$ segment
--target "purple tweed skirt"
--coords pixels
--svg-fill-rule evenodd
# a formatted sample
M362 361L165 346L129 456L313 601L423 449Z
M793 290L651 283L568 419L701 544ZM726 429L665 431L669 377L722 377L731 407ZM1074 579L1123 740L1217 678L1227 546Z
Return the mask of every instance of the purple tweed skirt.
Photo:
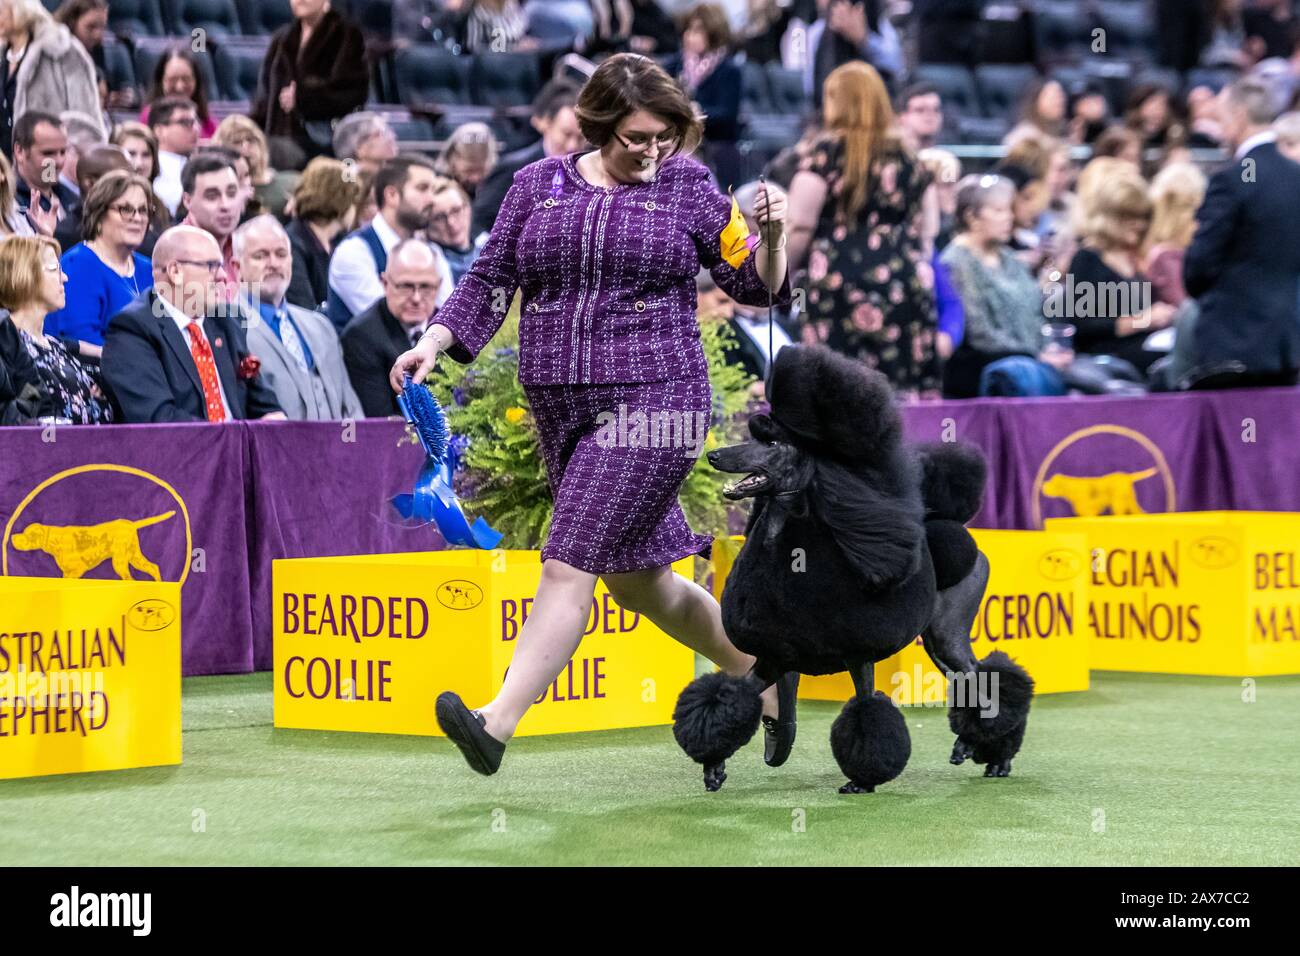
M524 385L536 425L554 500L554 514L540 560L555 558L593 574L607 574L660 567L697 552L709 556L713 537L691 531L678 500L679 489L702 453L711 413L711 386L706 378L662 382Z

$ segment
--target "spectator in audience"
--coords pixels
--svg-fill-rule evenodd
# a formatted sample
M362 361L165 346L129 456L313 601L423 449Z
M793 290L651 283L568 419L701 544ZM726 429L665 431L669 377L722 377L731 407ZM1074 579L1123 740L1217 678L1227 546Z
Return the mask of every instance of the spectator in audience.
M1144 83L1135 87L1129 96L1125 117L1126 126L1137 135L1143 149L1160 149L1182 144L1186 137L1186 132L1181 123L1176 122L1172 114L1168 89L1157 83Z
M152 104L149 128L157 138L159 174L153 181L154 192L173 216L178 212L184 190L181 179L184 167L197 148L199 137L199 120L195 104L184 97L165 97Z
M942 98L937 88L927 83L916 83L906 88L899 98L898 124L902 133L904 144L916 152L935 147L944 123ZM955 187L955 180L951 185Z
M157 138L149 127L136 121L124 121L115 127L110 138L110 143L121 147L131 161L134 172L146 178L152 183L160 173Z
M1288 112L1278 117L1272 127L1276 137L1276 144L1279 151L1282 155L1294 162L1300 163L1300 112Z
M362 190L356 178L341 161L318 156L307 165L293 193L294 216L287 228L292 254L292 271L287 296L290 304L322 313L328 308L330 255L338 238L348 232L354 220L356 204Z
M21 342L34 367L41 396L39 418L74 424L97 424L111 422L114 416L95 369L66 348L57 336L46 333L43 328L48 314L63 308L65 301L64 284L66 280L59 263L57 242L44 236L10 238L0 243L0 305L9 311L9 319L19 330Z
M1218 148L1222 141L1222 131L1218 108L1218 102L1215 91L1204 85L1194 87L1187 93L1187 111L1189 119L1189 133L1187 144L1190 148L1200 148L1209 149Z
M740 183L740 156L735 144L739 136L742 81L741 69L731 51L732 37L726 13L719 4L706 2L695 5L684 15L681 51L668 57L662 65L669 74L675 78L704 117L704 158L714 171L717 181L725 186Z
M1096 82L1085 83L1071 98L1068 141L1076 145L1090 145L1099 137L1110 124L1110 108L1104 89Z
M1195 336L1195 387L1295 384L1300 360L1300 322L1296 321L1300 270L1300 168L1280 153L1272 130L1273 110L1268 88L1254 80L1239 80L1220 93L1220 106L1225 140L1234 150L1232 161L1213 175L1197 218L1197 231L1185 254L1183 279L1188 294L1198 299L1199 313Z
M437 309L441 288L444 284L441 258L429 244L419 239L406 239L393 247L383 279L384 294L369 308L351 320L341 334L342 347L350 378L368 418L400 414L395 394L389 382L389 374L398 357L412 347Z
M17 173L16 198L19 210L29 217L36 232L53 237L55 231L76 199L75 195L58 181L57 171L62 165L67 146L67 139L59 119L51 114L31 110L20 117L13 130L14 166Z
M204 78L196 57L185 45L178 44L168 49L156 63L146 105L138 118L157 133L160 124L151 120L155 106L162 99L181 98L193 106L197 122L199 138L209 140L215 134L216 123L209 111L209 95ZM166 146L161 145L162 136L159 132L160 148L166 150Z
M184 224L168 230L159 239L152 259L153 289L111 319L105 338L102 365L105 380L121 420L134 423L286 418L271 389L258 375L258 360L250 352L238 320L221 302L222 293L216 281L222 269L221 248L208 232Z
M501 156L475 193L472 214L472 234L477 235L491 230L500 207L517 171L527 165L547 157L562 155L582 149L585 142L578 125L575 109L579 87L568 79L556 78L544 85L533 101L530 122L540 135L538 143Z
M1144 242L1143 270L1151 280L1155 299L1175 307L1182 305L1186 297L1182 274L1185 250L1190 243L1196 227L1196 213L1204 198L1207 186L1206 176L1191 163L1176 163L1163 168L1152 181L1150 192L1153 206L1152 223Z
M215 138L217 142L235 151L247 162L253 190L252 194L264 211L282 220L287 219L285 209L299 175L290 171L278 171L270 167L267 142L263 133L251 119L240 114L233 114L220 121Z
M492 171L498 159L498 151L495 138L488 126L480 122L470 122L462 125L453 130L435 164L437 172L456 181L473 200L480 185Z
M275 217L263 214L239 227L234 234L234 248L244 283L240 306L244 312L250 349L261 358L260 377L274 392L278 403L291 420L332 420L362 417L363 411L349 380L336 330L322 314L290 304L285 297L292 278L293 260L288 233Z
M1009 248L1021 261L1031 273L1036 275L1042 263L1043 253L1037 227L1039 220L1047 205L1048 195L1045 179L1039 175L1045 166L1046 155L1041 155L1034 169L1011 161L1005 161L996 165L993 172L1010 183L1015 189L1013 200L1013 226L1007 242Z
M77 354L99 359L109 320L153 285L149 260L138 252L148 228L152 195L147 179L122 169L104 174L87 193L84 216L85 241L72 247L62 258L62 267L70 285L66 305L46 317L45 334L61 338Z
M1251 7L1243 11L1243 25L1246 36L1246 48L1251 57L1257 61L1275 57L1288 58L1292 53L1292 35L1296 25L1295 15L1289 0L1253 0Z
M527 34L527 18L519 0L462 0L458 9L452 8L452 18L447 26L450 35L459 47L471 53L525 51L537 49L538 41Z
M363 106L369 93L370 75L364 39L360 30L331 6L329 0L290 0L295 19L273 34L259 77L258 89L250 115L270 138L285 138L295 143L308 159L330 152L333 135L332 122Z
M16 177L12 166L4 156L0 153L0 240L15 235L33 235L35 230L27 216L19 209L16 199Z
M387 257L396 243L427 231L433 210L433 187L438 177L432 162L421 156L403 155L385 164L375 178L373 191L378 212L370 224L356 231L339 243L331 258L329 274L329 317L340 331L354 315L368 308L384 295L384 287L379 278L387 267ZM443 281L439 284L437 305L441 306L451 294L453 283L449 266L436 247L434 252Z
M1149 334L1171 325L1175 309L1165 302L1152 303L1147 278L1142 271L1142 245L1151 221L1152 207L1145 182L1135 168L1126 163L1109 166L1105 175L1080 190L1080 245L1069 265L1067 286L1075 295L1064 303L1077 329L1075 343L1077 352L1094 355L1109 354L1125 360L1143 372L1163 353L1143 348Z
M54 19L66 27L88 53L97 70L107 80L108 69L103 43L108 21L109 6L107 0L65 0L54 13ZM136 88L129 81L108 89L107 106L116 109L127 109L135 106L138 96Z
M897 139L889 98L879 74L867 64L854 61L835 70L827 80L825 95L825 131L790 183L789 268L799 269L807 256L807 302L803 335L806 342L820 342L882 371L902 396L938 396L941 375L935 348L935 303L928 265L931 253L922 236L922 200L930 184L929 176Z
M80 111L90 117L98 129L100 142L105 139L94 65L88 53L63 24L56 23L39 0L0 0L0 48L7 64L0 104L0 147L8 158L13 156L12 142L17 122L28 112L40 112L57 116L66 110Z
M905 66L900 38L883 11L881 0L826 0L825 5L819 0L818 9L821 16L808 27L806 35L806 48L809 53L805 75L805 91L821 108L827 77L840 65L855 61L863 61L873 66L882 77L883 82L890 83L902 75Z
M1200 65L1209 68L1247 69L1253 61L1246 49L1246 34L1242 13L1242 0L1214 0L1208 41L1201 54Z
M1094 144L1093 157L1114 157L1129 163L1136 169L1140 169L1142 161L1142 142L1138 135L1126 127L1119 125L1112 125L1100 135Z
M454 286L469 269L477 258L489 235L486 231L478 234L476 239L471 236L469 200L463 189L453 180L441 177L433 187L434 206L431 213L428 236L438 247L448 264Z
M60 117L68 142L63 161L59 173L59 181L79 200L83 197L78 186L77 165L79 158L93 146L105 142L98 126L83 114L73 111L65 111Z
M966 176L957 190L958 234L941 256L961 301L965 320L963 340L948 361L944 371L944 396L964 399L981 395L1061 395L1066 391L1057 368L1041 360L1042 294L1038 283L1008 245L1014 222L1013 206L1016 194L1015 182L996 175Z
M70 206L65 217L56 229L54 237L65 253L82 241L85 198L99 178L108 173L117 170L128 171L132 168L130 162L121 148L105 144L98 144L90 149L80 160L77 167L80 199Z
M229 156L215 151L201 151L187 162L182 173L183 203L188 212L182 224L200 228L214 238L221 252L223 262L220 284L226 302L234 301L238 291L239 273L233 254L232 235L240 220L244 206L245 194L240 185L235 164Z
M1019 112L1018 123L1033 126L1042 133L1053 138L1061 138L1067 133L1067 113L1068 99L1064 88L1058 80L1048 77L1038 79L1032 82L1025 93Z
M340 160L354 162L358 171L376 173L383 163L398 156L398 142L395 133L383 116L373 112L359 111L341 118L335 126L333 136L333 148L335 157Z

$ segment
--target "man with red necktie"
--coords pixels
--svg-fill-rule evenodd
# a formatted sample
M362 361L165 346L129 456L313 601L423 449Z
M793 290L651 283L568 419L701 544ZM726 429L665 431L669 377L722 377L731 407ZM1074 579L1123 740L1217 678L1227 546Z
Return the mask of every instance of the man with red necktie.
M154 288L110 320L105 339L101 370L123 422L229 421L243 419L285 419L271 388L259 377L257 358L250 354L236 311L224 307L218 281L222 268L221 250L210 234L193 226L176 226L159 237L152 257Z

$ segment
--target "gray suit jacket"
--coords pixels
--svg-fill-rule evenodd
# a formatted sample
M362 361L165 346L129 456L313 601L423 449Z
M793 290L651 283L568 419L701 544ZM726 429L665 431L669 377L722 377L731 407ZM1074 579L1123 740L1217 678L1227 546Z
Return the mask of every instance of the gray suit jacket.
M247 338L250 349L261 361L260 375L271 386L289 420L307 420L312 387L307 375L294 360L279 338L263 320L256 309L245 303L242 307L248 329ZM347 374L337 333L328 319L318 313L288 303L287 308L310 349L315 365L321 376L329 407L328 420L364 417L364 412Z

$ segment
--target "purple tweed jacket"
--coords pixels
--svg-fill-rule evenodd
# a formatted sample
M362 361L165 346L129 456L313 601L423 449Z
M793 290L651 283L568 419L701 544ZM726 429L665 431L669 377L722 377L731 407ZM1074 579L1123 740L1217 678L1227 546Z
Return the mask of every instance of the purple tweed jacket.
M431 321L446 326L457 340L446 352L457 362L470 363L500 328L517 288L522 288L519 380L526 385L666 381L708 376L696 315L696 277L701 264L710 270L718 286L739 303L766 306L769 293L756 271L753 251L737 270L720 257L720 234L730 217L731 198L715 189L708 168L687 156L676 156L663 163L652 182L603 187L588 183L576 169L577 153L542 159L518 170L481 254ZM791 301L788 276L773 298L782 305Z

